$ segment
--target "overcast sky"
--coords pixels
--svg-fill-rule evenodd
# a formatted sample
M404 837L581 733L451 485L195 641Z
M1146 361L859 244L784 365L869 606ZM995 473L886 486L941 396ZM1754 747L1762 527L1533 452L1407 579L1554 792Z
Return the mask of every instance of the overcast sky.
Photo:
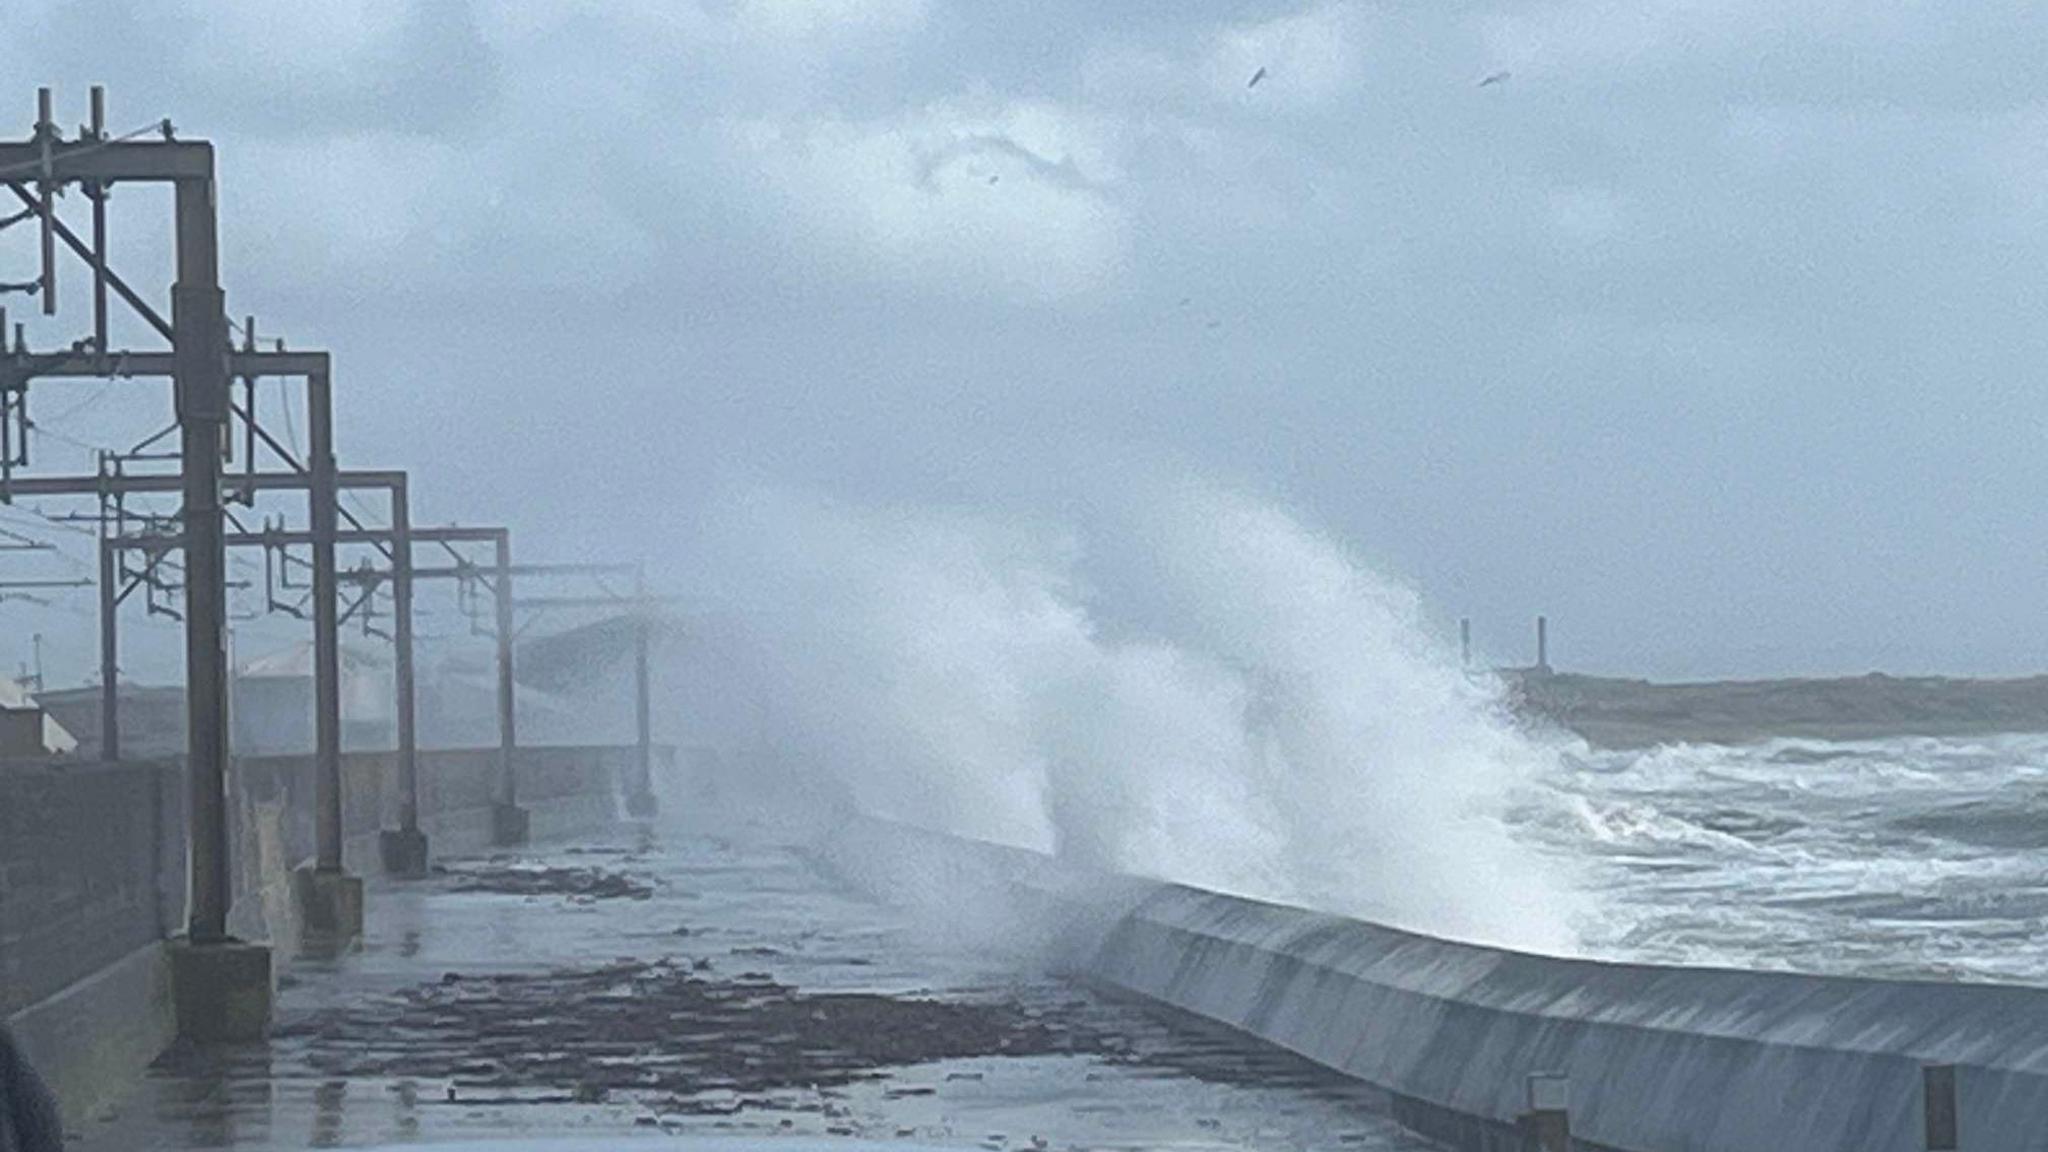
M0 121L27 131L35 83L55 83L66 122L82 118L86 85L107 82L117 129L165 116L219 145L230 310L338 358L344 460L414 470L420 520L512 521L536 555L650 554L684 567L688 525L713 485L746 475L853 500L1038 513L1086 503L1103 461L1166 458L1220 482L1269 494L1419 591L1447 629L1466 614L1495 655L1524 660L1529 616L1550 613L1557 662L1575 669L1669 677L1858 671L2018 673L2048 666L2048 28L2033 5L1679 0L1535 3L990 3L961 0L649 0L599 4L352 0L291 7L234 0L8 0L0 12ZM0 281L33 274L13 235L0 248Z

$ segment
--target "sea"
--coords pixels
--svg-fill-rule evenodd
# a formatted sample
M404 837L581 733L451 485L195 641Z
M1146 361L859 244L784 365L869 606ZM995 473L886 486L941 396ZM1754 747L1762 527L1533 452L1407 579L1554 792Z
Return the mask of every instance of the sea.
M1632 751L1568 746L1535 794L1514 806L1511 817L1517 838L1570 864L1585 887L1597 895L1577 927L1588 955L1665 963L1919 979L2048 983L2048 735L1971 738L1915 738L1836 743L1783 739L1748 745L1676 744Z

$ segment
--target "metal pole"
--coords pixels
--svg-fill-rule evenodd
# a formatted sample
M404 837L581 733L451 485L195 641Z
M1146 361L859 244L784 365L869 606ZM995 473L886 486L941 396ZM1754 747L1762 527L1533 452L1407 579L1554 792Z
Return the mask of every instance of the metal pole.
M515 757L516 740L513 654L514 632L512 574L509 533L500 533L495 540L495 613L497 644L497 699L500 742L500 767L499 798L502 805L509 807L517 804Z
M1461 668L1469 670L1471 662L1471 622L1469 618L1464 618L1460 620Z
M109 330L109 316L107 270L107 186L103 184L87 186L92 206L92 225L94 262L94 352L104 355L108 352ZM95 140L105 140L105 91L103 86L95 85L90 88L90 131Z
M402 481L390 490L393 553L394 633L394 672L396 687L397 758L401 830L410 836L419 832L419 807L417 761L415 656L411 533L408 488Z
M228 355L223 294L220 287L212 151L206 148L205 174L176 180L176 283L173 288L174 376L182 455L182 522L186 576L187 765L191 820L189 937L195 944L225 941L231 896L227 801L228 772L225 543L221 492L223 476L222 443L228 411Z
M307 376L311 482L308 493L313 557L315 758L316 770L316 868L333 873L341 870L343 841L340 736L340 674L335 534L337 529L338 499L333 443L331 378L323 372Z
M39 202L41 254L41 272L39 283L43 316L55 316L57 308L55 215L54 197L58 188L57 182L49 178L48 168L54 144L59 135L54 119L52 90L47 87L38 88L38 123L35 131L41 144L45 167L39 186Z
M99 558L100 608L100 659L102 683L101 704L101 759L110 762L120 760L118 706L118 652L117 623L118 619L116 555L112 542L103 534L100 543Z
M651 796L652 746L651 736L650 653L650 615L647 604L645 572L643 564L636 570L635 691L637 758L636 801L644 804Z

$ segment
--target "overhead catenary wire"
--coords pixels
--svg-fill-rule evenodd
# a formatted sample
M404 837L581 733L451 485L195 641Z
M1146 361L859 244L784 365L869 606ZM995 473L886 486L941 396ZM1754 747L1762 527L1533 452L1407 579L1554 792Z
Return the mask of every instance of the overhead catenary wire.
M37 550L44 554L54 556L63 562L77 574L88 574L94 571L96 567L67 547L68 541L53 539L39 541L44 546ZM16 535L10 531L7 535Z
M61 411L54 417L27 422L26 430L81 450L121 455L108 447L65 431L58 426L93 408L110 395L118 382L110 379L101 383L91 394ZM296 456L300 450L289 380L279 378L289 441ZM161 127L169 139L169 121L161 121L112 138L88 149L73 150L72 156L137 137ZM247 337L247 328L229 315L222 317L229 330ZM130 450L127 455L138 455L151 443L165 434L160 433ZM351 493L344 492L357 513L367 516L367 512ZM8 170L0 168L0 177L4 177ZM176 429L175 422L166 432Z
M92 443L49 427L49 421L37 421L31 425L31 430L81 449L99 452L112 452L103 445ZM80 535L95 536L95 530L72 523L56 520L32 506L16 505L7 510L36 517L41 521ZM66 419L108 395L115 381L108 381L90 397L61 413L57 419ZM260 569L247 556L231 552L228 557L229 564L245 576L260 576ZM66 553L66 557L82 567L84 563ZM237 526L246 531L246 526L237 521ZM14 522L25 524L21 519Z
M42 435L71 447L86 451L101 452L108 450L103 445L87 441L47 426L46 422L38 420L30 423L29 431Z
M111 138L95 130L84 131L75 140L67 141L51 124L57 118L46 111L39 118L36 135L44 145L44 159L0 168L0 193L5 193L11 184L16 190L33 185L39 181L43 182L44 205L39 213L48 221L57 221L59 214L49 198L51 191L62 194L68 184L81 182L75 172L104 170L113 167L105 162L95 165L70 163L75 158L83 158L110 148L117 144L148 135L153 131L160 131L165 141L174 143L175 137L169 121L159 121ZM94 432L110 432L99 427L100 419L108 415L104 408L95 414L95 419L67 429L67 423L78 420L101 405L112 390L113 382L108 380L83 400L69 404L53 416L48 426L28 425L33 429L51 437L53 441L71 444L83 449L96 449L100 447L88 442ZM296 422L297 413L292 385L284 379L279 380L284 392L284 418L291 443L296 452L303 443ZM340 494L344 507L360 513L366 519L373 519L368 507L373 501L360 498L358 493L344 488ZM230 571L240 574L257 571L259 566L251 562L242 553L230 552L226 557ZM229 333L237 333L253 344L253 324L238 324L233 316L223 316L221 322ZM173 557L156 570L163 579L183 579L183 571ZM72 525L58 525L82 537L90 538L109 529L107 524L99 524L92 527L80 527ZM375 608L390 594L389 589L373 585L365 590L365 600ZM172 150L146 145L132 150L136 155ZM97 199L101 190L88 181L84 183L83 192ZM249 411L244 418L248 419L254 416L254 397L257 391L251 382ZM15 514L32 516L49 521L49 516L38 509ZM95 90L95 124L101 123L97 107L100 96ZM103 355L107 353L106 340L101 338L97 351ZM116 160L130 153L114 152L107 155ZM70 241L81 256L86 254L76 241ZM257 462L251 452L250 468L255 468ZM230 509L229 514L230 522L242 527L233 517ZM44 292L54 286L54 277L52 283L44 285ZM225 478L229 486L234 482L231 474ZM108 506L103 499L101 507L104 514ZM73 345L74 354L80 350L81 345ZM76 562L69 551L62 554ZM80 524L90 523L87 519L81 517ZM52 165L50 158L54 153L56 163ZM160 452L156 458L165 458L165 454ZM83 437L72 433L84 431ZM252 498L251 508L258 506ZM356 518L345 513L352 522ZM235 382L231 374L230 387ZM52 457L64 454L52 452ZM63 226L60 222L57 226L61 231ZM236 587L230 583L230 591ZM102 267L102 276L107 275Z
M21 504L0 506L0 513L11 513L18 517L25 516L32 517L41 522L33 526L40 527L45 524L61 530L88 537L97 537L97 531L56 518L34 506ZM18 525L26 522L17 518L14 522Z
M374 519L372 512L367 508L362 499L353 489L343 488L339 489L342 500L351 507L357 516L367 520Z
M49 547L47 542L23 533L0 527L0 541L23 548L40 550Z
M92 566L70 551L63 542L46 538L28 531L18 531L0 524L0 539L12 541L28 550L44 555L53 556L68 565L74 575L86 575L92 573ZM21 529L40 528L49 526L42 524L32 525L22 520L10 521Z
M102 382L89 396L57 413L54 417L38 420L35 427L40 428L47 426L50 422L62 423L80 415L92 408L111 394L120 381L111 378Z

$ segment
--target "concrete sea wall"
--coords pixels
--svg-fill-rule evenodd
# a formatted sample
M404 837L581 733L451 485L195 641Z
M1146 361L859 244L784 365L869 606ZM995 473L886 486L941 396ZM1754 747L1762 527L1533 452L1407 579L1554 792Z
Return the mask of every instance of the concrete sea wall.
M1373 925L1179 887L1161 887L1116 921L1086 966L1092 977L1257 1035L1398 1095L1396 1111L1426 1133L1456 1139L1509 1125L1525 1108L1527 1077L1540 1071L1569 1074L1573 1134L1598 1146L1640 1152L1686 1149L1701 1152L1920 1152L1925 1148L1924 1067L1956 1064L1960 1148L1986 1151L2048 1149L2048 989L1921 983L1601 963L1531 956L1441 941Z
M84 1116L124 1088L171 1040L173 1029L163 940L183 929L186 894L186 794L182 766L174 761L103 764L52 761L0 765L0 1015L56 1090L69 1118ZM314 766L310 756L240 758L229 780L233 893L229 930L242 938L272 943L283 962L299 947L300 927L290 892L290 872L313 857ZM620 784L635 763L633 747L522 747L516 763L520 803L531 812L533 836L544 839L600 828L615 820ZM421 822L437 855L477 851L488 846L498 757L496 749L453 749L420 752ZM397 797L394 753L352 753L343 758L345 858L351 872L376 874L378 829L396 826Z
M1973 1152L2032 1152L2048 1148L2048 988L1831 978L1557 959L1445 941L1328 915L1169 884L1074 876L1041 856L855 818L829 836L823 854L853 881L880 894L931 901L950 884L987 914L1009 892L1005 915L1064 942L1060 962L1082 977L1260 1037L1375 1086L1396 1119L1457 1149L1510 1149L1532 1073L1568 1075L1571 1125L1578 1147L1626 1152L1921 1152L1927 1145L1924 1068L1955 1065L1959 1147Z

